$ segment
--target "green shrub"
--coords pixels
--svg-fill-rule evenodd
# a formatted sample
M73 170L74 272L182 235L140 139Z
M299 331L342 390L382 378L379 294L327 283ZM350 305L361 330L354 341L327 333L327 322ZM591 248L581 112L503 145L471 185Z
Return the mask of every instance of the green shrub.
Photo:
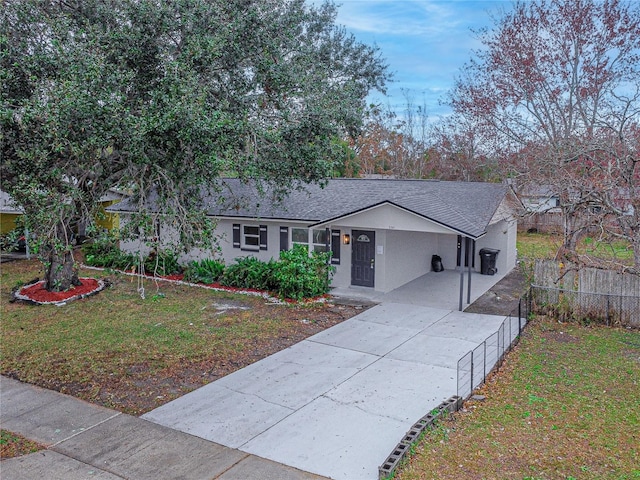
M0 251L12 252L18 250L18 239L24 235L22 229L16 228L7 233L0 235Z
M303 245L295 245L292 250L282 251L273 274L276 286L275 291L279 296L298 300L304 298L315 297L327 293L329 289L330 277L336 268L329 265L330 253L313 252L309 257L307 247Z
M263 290L273 290L274 285L273 276L273 272L275 263L273 261L263 262L253 257L245 257L237 258L234 263L226 268L220 281L222 285L239 288L249 288Z
M85 261L86 265L127 270L138 265L139 261L137 256L122 252L119 247L117 238L108 231L99 235L90 241L84 243L82 249L85 255Z
M176 253L170 250L159 250L157 251L151 251L144 261L144 268L146 273L161 276L177 274L182 272L182 268L178 262L178 257Z
M211 259L206 259L199 261L193 261L188 264L185 270L184 278L187 282L210 284L218 281L223 276L225 267L222 261Z

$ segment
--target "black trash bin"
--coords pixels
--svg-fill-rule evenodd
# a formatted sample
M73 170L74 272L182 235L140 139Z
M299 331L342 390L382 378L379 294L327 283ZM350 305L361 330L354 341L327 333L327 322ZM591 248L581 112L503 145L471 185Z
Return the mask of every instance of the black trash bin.
M436 272L440 272L444 270L441 257L437 255L433 255L431 261L431 263L432 271Z
M481 263L481 274L486 275L493 275L497 272L496 263L496 259L498 254L501 250L486 248L482 248L479 252Z

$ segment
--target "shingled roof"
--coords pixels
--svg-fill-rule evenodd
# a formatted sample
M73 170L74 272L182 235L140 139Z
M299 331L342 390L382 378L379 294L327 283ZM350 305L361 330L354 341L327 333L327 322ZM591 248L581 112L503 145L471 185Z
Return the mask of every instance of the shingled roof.
M466 235L476 238L484 234L495 212L504 198L507 190L505 185L488 183L417 180L332 179L323 187L308 184L304 189L291 191L282 201L273 201L268 188L264 194L259 194L255 184L242 182L236 179L221 179L222 195L203 195L203 206L210 216L305 221L309 226L331 222L345 216L385 204L389 204L445 226ZM131 211L132 205L125 201L111 207L109 211Z

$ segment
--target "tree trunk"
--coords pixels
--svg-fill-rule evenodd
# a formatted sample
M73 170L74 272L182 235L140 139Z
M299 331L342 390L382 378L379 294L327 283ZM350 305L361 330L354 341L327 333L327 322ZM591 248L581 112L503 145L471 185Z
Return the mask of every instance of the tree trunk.
M49 291L56 292L66 291L72 287L81 285L75 265L71 243L72 237L68 222L63 221L58 224L56 233L57 239L56 243L48 247L47 254L45 272L45 281L44 288Z
M632 240L632 246L634 262L634 268L636 273L640 275L640 236L635 236Z
M71 251L58 252L52 248L48 257L48 266L45 273L45 283L44 288L49 291L58 292L65 291L72 287L81 285L78 275L73 255Z

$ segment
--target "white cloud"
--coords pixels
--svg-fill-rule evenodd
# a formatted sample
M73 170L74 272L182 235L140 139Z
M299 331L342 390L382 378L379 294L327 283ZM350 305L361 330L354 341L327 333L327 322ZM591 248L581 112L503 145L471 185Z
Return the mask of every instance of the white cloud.
M400 109L406 104L402 91L411 91L416 102L422 103L423 95L430 114L446 115L449 108L439 105L439 101L453 85L455 76L469 59L473 50L482 47L471 30L491 26L492 22L489 12L495 12L500 8L510 8L511 0L335 0L338 7L337 22L345 26L359 41L369 44L378 44L396 80L388 86L388 99L376 93L369 98L376 103L390 104ZM313 4L320 4L321 0L313 0Z

